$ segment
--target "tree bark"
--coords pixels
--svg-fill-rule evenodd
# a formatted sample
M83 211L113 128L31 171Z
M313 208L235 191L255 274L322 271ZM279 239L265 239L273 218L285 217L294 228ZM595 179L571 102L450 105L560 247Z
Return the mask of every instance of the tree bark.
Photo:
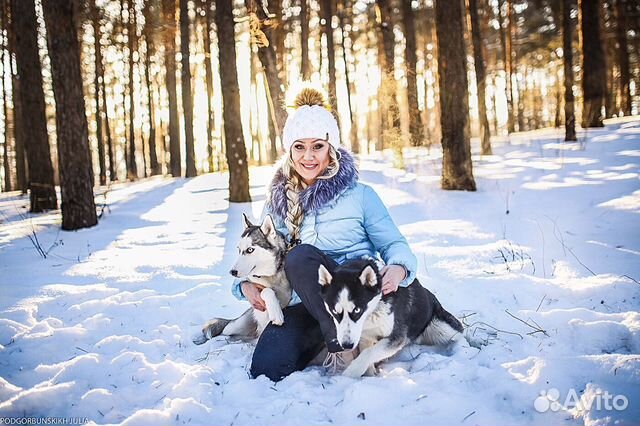
M56 128L59 160L62 216L62 230L72 230L94 226L97 221L92 184L93 178L88 141L88 130L83 93L80 57L80 49L74 24L72 0L43 0L42 4L47 31L47 39L52 72L53 88L56 105Z
M94 57L95 61L94 84L95 91L94 96L95 104L96 138L98 150L99 164L99 179L100 185L106 185L106 162L103 137L102 132L102 119L100 107L100 94L101 88L100 81L103 76L102 67L101 44L100 19L100 14L99 9L96 4L95 0L91 1L92 22L94 34ZM106 96L103 92L102 97Z
M251 202L249 191L249 179L246 148L242 130L239 89L237 74L235 42L235 32L232 5L232 0L216 0L216 7L215 20L217 28L220 73L223 103L223 115L226 149L226 154L229 171L229 202Z
M181 165L180 136L178 112L176 80L175 43L176 26L175 5L175 0L163 0L163 8L164 28L163 35L165 54L165 80L169 106L169 140L170 162L170 173L175 177L181 176Z
M412 8L411 1L401 1L401 6L405 32L405 52L406 68L407 90L407 100L408 100L411 141L413 146L421 146L424 141L424 127L421 118L420 111L418 106L417 75L416 35L414 19L414 14Z
M348 36L345 26L345 11L348 11L346 16L352 16L349 3L345 0L340 3L337 15L339 20L339 25L341 37L341 45L342 55L345 71L345 81L347 89L347 96L350 124L350 142L352 153L359 153L359 144L357 138L357 123L354 117L354 106L352 102L352 91L355 91L355 87L352 82L350 76L348 56L350 57L354 57L353 50L350 55L347 55L347 48L345 42ZM351 18L350 26L352 29L353 23ZM352 44L353 49L353 40L351 40Z
M205 29L204 40L206 85L207 89L207 110L208 114L207 125L207 139L208 161L209 172L213 172L215 170L214 161L214 152L213 133L215 127L213 105L213 78L211 48L212 13L211 11L212 5L210 0L202 0L202 4L205 9Z
M101 83L103 96L102 99L105 123L105 130L107 141L107 152L109 159L109 181L117 181L118 179L116 166L115 161L115 151L111 133L108 108L107 107L107 95L104 74Z
M158 161L156 141L157 137L154 98L154 87L152 84L150 73L151 63L151 59L155 52L154 35L154 28L157 23L156 16L157 10L153 10L155 7L150 0L146 0L144 8L145 24L144 30L145 46L146 44L144 75L147 92L147 101L149 120L149 134L148 138L150 170L151 175L158 175L162 173L162 169L161 165Z
M474 63L477 88L479 119L480 125L481 151L482 155L491 155L492 153L490 138L490 131L486 108L486 77L483 50L483 46L477 0L469 0L469 11L471 20L472 38L474 57Z
M632 105L630 89L630 66L627 36L627 13L626 6L627 0L616 0L615 10L616 16L616 36L618 47L618 64L620 71L620 92L623 113L627 116L631 114Z
M0 45L0 64L2 64L2 97L4 124L3 162L4 178L4 191L8 192L12 190L11 167L8 153L10 148L9 143L9 124L7 102L6 74L5 61L5 53L7 49L6 39L4 33L6 26L7 18L6 20L7 11L5 1L0 6L0 32L2 32L2 42Z
M442 178L441 185L443 189L476 191L476 185L473 177L470 147L469 130L468 88L466 54L464 40L464 16L463 1L437 0L435 4L438 53L438 72L440 79L440 95L443 161Z
M502 57L505 75L505 93L507 101L507 112L508 116L507 123L508 133L512 133L515 132L515 127L513 107L513 95L511 75L511 46L511 34L509 33L507 38L507 33L504 27L504 16L502 10L503 5L505 0L498 0L498 18L500 35L500 39L502 50ZM510 7L510 3L507 3L507 7Z
M20 190L23 194L27 193L28 186L24 142L24 130L22 127L22 104L20 98L20 81L15 70L13 60L10 60L10 67L12 94L12 100L13 108L12 112L13 118L13 135L16 169L16 189ZM8 18L6 25L6 29L8 36L8 50L10 55L14 54L16 45L13 18L10 5L8 3Z
M268 41L268 45L258 45L258 55L267 83L268 102L270 111L269 117L274 124L277 136L281 136L284 125L286 121L287 115L285 108L285 95L283 89L283 85L278 72L277 57L274 45L274 40L275 32L269 27L261 27ZM270 151L270 160L275 161L277 154L277 148L275 142L275 137L272 137ZM258 18L262 21L267 18L265 11L262 7L257 7L256 11ZM250 2L246 1L247 6Z
M309 31L308 0L300 0L301 40L301 71L302 79L306 81L311 78L311 70L309 58L309 49L308 45L309 37Z
M134 82L134 54L137 49L137 13L134 0L129 0L129 13L128 20L129 22L127 36L128 41L129 61L128 72L129 70L129 135L128 173L128 179L135 180L138 178L136 155L135 126L134 122L135 118L135 110L134 93L135 89Z
M329 101L334 115L338 123L338 128L341 130L340 122L338 113L337 102L336 76L335 53L334 34L332 26L332 19L334 14L333 5L333 0L321 0L321 13L325 23L322 28L326 38L327 49L329 85Z
M193 177L197 176L197 172L195 164L194 136L193 131L193 104L191 86L190 55L190 37L188 7L189 0L179 0L180 7L181 69L182 99L184 119L185 133L186 163L186 177Z
M30 197L30 211L35 213L57 208L57 197L55 189L46 122L45 105L42 77L42 72L38 50L37 37L37 24L34 0L11 0L11 13L16 41L16 53L17 73L20 80L20 91L19 96L22 107L20 121L22 125L28 166ZM83 101L82 92L78 98Z
M571 15L572 0L562 0L562 7L563 49L564 75L565 127L565 141L576 141L575 120L573 85L574 85L573 60L572 35L573 33Z
M599 12L601 4L600 0L579 0L580 7L582 49L582 63L583 77L582 81L583 91L583 106L582 123L583 127L603 127L602 108L605 94L606 76L603 47L600 35Z

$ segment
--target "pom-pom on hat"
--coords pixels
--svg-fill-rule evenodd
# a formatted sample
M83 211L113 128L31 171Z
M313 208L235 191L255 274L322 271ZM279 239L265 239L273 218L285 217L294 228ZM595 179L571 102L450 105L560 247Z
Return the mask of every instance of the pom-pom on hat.
M301 90L297 96L294 103L296 109L288 115L283 131L283 142L284 148L288 151L296 140L309 138L316 138L325 140L337 150L340 145L340 135L337 122L332 113L327 109L324 95L316 89L307 87Z

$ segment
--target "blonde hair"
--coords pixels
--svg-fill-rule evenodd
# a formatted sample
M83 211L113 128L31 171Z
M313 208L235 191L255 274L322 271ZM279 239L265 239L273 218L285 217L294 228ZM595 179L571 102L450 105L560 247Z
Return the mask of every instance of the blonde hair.
M282 171L287 180L285 187L285 191L287 202L287 213L285 219L285 224L289 232L290 240L290 247L294 246L299 242L300 236L300 230L305 214L300 203L299 196L302 191L308 187L297 172L292 158L291 151L289 151L282 162ZM294 103L296 108L307 105L316 105L321 106L330 111L330 106L326 103L325 96L318 90L313 88L305 87L299 93L296 97ZM329 143L329 163L323 174L316 179L325 180L330 179L336 175L340 168L340 153Z

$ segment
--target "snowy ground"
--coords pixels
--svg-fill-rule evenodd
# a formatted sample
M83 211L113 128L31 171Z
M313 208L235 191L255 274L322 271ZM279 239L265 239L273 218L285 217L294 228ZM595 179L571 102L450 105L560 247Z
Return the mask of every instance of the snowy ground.
M0 416L34 416L85 417L98 424L335 425L568 424L640 424L640 120L581 133L579 143L563 143L557 130L512 136L510 141L494 142L495 156L474 159L477 193L445 192L439 189L440 154L415 151L407 152L407 173L390 168L391 159L381 156L361 159L361 179L376 188L419 258L419 277L451 312L464 319L472 334L488 341L482 349L462 348L450 353L413 345L385 364L379 377L358 380L326 375L321 367L311 367L276 384L262 377L251 381L246 374L253 346L217 339L199 347L189 341L202 322L213 316L235 316L247 307L230 296L228 270L234 260L241 211L259 215L265 198L264 186L273 170L268 167L251 169L253 204L228 205L225 175L209 174L189 180L155 179L115 187L105 196L108 207L96 228L71 233L58 231L59 215L24 216L26 199L3 193L0 201ZM47 258L40 256L32 240L36 238Z

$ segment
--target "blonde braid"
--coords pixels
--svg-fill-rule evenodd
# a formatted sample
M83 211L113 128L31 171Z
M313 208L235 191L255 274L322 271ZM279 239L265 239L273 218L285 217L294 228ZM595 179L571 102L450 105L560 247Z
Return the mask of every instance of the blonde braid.
M285 187L287 202L287 214L285 219L285 223L289 232L290 240L292 246L296 244L296 242L300 237L300 229L305 216L301 205L299 201L299 195L301 190L305 189L307 185L296 175L298 174L294 172L288 179Z

